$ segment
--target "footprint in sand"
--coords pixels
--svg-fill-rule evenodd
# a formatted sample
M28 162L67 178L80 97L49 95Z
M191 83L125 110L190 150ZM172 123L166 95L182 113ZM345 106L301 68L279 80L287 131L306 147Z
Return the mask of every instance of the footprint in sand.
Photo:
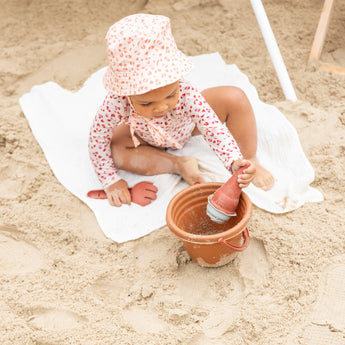
M120 273L116 272L117 273L111 275L111 277L106 277L98 279L90 288L90 292L96 294L99 299L108 304L120 305L122 300L128 296L128 292L131 286L130 282L123 278Z
M154 313L147 310L142 309L138 307L133 307L128 310L124 310L124 318L137 333L156 333L163 332L168 330L168 325L165 321L161 319Z
M202 299L204 304L210 302L211 310L208 317L201 324L205 339L209 339L203 343L212 344L211 339L219 339L232 325L241 315L241 302L244 297L244 289L256 282L262 283L270 269L267 259L265 247L262 241L252 237L250 245L245 251L238 256L238 271L229 266L225 266L224 270L228 276L219 280L216 275L211 281L219 281L213 288L204 290L202 296L197 295L203 290L196 286L192 293ZM205 282L200 286L206 286ZM217 299L216 294L220 294ZM218 301L215 306L214 301ZM195 339L194 343L198 344ZM223 288L223 294L221 293ZM204 339L202 336L200 339Z
M270 270L270 265L268 261L265 247L263 241L256 238L252 236L249 247L239 256L239 271L241 275L244 279L246 286L251 285L254 283L258 283L260 284L265 281L266 277Z
M240 316L241 302L244 297L244 285L237 269L233 265L228 265L221 267L208 269L195 265L187 265L181 267L177 284L176 295L181 299L183 303L191 307L195 314L202 313L206 313L206 317L200 316L200 322L203 333L196 338L191 343L199 344L200 339L213 339L222 336Z
M174 257L167 255L171 249L171 244L169 240L170 233L167 232L166 234L158 233L157 234L153 233L148 236L142 238L140 242L133 247L133 254L136 259L136 263L139 268L146 269L157 266L159 267L161 264L163 256L166 262L170 260L174 261ZM147 250L148 247L151 250Z
M24 166L23 164L14 161L12 164L6 165L0 169L0 198L5 199L11 200L15 199L19 196L26 190L28 183L33 177L37 175L37 169L31 166Z
M24 188L24 180L19 178L17 179L15 172L14 166L6 166L0 170L0 174L1 178L0 182L0 192L1 198L6 199L14 199L23 192Z
M227 265L214 269L207 269L194 265L190 265L182 266L179 273L179 278L177 282L177 293L183 302L200 310L204 309L209 315L200 322L203 333L195 336L190 342L190 344L212 344L213 339L218 341L221 336L226 333L241 315L241 306L245 293L245 288L254 282L262 283L270 269L270 267L263 242L253 237L247 250L238 255L238 268L234 265ZM219 274L221 270L224 274Z
M45 267L46 265L44 258L39 251L39 250L29 243L23 240L19 239L18 235L20 232L13 226L8 226L0 225L0 272L5 273L18 274L22 274L35 271Z
M236 304L238 302L242 300L244 287L242 280L237 271L234 267L228 265L218 268L213 268L207 269L197 265L186 265L181 268L177 281L177 288L176 295L186 304L191 306L208 308L217 305L218 308L223 304L223 300L228 300L228 303ZM220 274L220 271L224 271L224 274Z
M345 264L332 264L326 268L322 275L319 291L319 296L309 320L305 325L302 338L298 338L299 343L306 345L323 345L327 344L332 345L345 345Z
M32 315L29 317L28 321L29 325L33 327L38 329L57 330L64 330L79 327L85 322L87 322L86 318L67 310L52 309L42 308L38 308L31 311Z

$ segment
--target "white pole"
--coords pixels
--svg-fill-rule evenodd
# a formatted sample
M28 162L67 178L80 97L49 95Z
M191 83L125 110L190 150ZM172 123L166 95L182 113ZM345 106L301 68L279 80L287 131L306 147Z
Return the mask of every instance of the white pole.
M285 96L289 100L296 101L297 99L296 95L287 71L279 49L265 11L263 6L261 0L250 0L253 9L264 39L272 61Z

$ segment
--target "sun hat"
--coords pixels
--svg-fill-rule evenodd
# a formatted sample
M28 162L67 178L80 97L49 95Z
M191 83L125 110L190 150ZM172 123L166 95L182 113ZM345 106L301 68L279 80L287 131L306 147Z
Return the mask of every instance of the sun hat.
M105 89L116 95L127 96L146 93L152 90L172 83L180 79L190 71L194 66L192 62L177 47L171 32L170 19L161 15L135 14L124 18L112 25L108 31L106 36L107 50L109 65L103 78L103 82Z

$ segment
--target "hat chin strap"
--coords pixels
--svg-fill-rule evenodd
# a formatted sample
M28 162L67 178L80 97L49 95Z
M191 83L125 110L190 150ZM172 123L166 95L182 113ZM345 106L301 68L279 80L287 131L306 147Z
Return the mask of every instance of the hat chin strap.
M175 140L162 128L159 125L152 123L152 121L141 115L136 111L131 101L130 96L126 96L127 99L131 107L132 111L130 123L130 131L133 142L135 147L139 146L140 144L139 140L135 137L135 130L137 122L140 120L144 121L147 125L149 131L156 144L162 148L166 142L170 142L171 146L176 149L182 149L182 145Z

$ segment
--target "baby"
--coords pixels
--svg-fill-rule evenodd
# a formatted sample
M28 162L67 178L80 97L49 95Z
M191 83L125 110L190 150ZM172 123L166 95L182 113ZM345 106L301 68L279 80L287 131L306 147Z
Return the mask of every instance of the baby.
M131 197L127 182L117 174L117 168L143 175L152 175L168 173L178 174L188 183L203 182L204 178L199 170L197 158L189 156L176 156L165 151L166 148L181 149L193 135L201 135L229 171L233 173L245 165L249 165L237 179L241 188L247 187L251 182L264 190L268 190L275 183L272 175L260 165L256 158L257 138L255 118L250 104L244 92L236 87L224 86L207 89L200 93L187 81L183 78L193 67L191 62L177 47L171 32L169 18L160 15L136 14L122 19L111 27L106 36L109 64L103 80L105 88L108 93L97 113L90 130L89 143L90 157L98 177L106 193L109 203L114 206L131 203Z

